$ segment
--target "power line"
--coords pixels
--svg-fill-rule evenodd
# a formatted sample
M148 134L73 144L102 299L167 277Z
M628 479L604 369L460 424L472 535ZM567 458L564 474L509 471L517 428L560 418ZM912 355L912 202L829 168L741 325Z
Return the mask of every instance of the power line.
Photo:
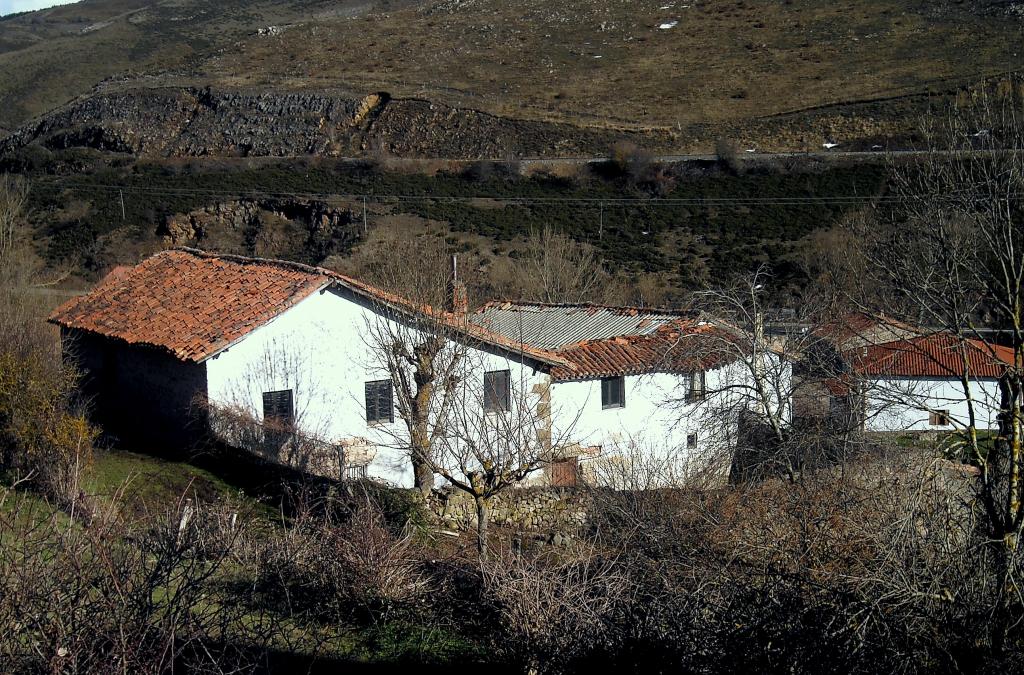
M757 197L718 197L710 196L681 198L643 197L554 197L487 195L396 194L367 192L363 193L344 193L277 191L253 189L236 189L168 188L90 183L71 183L53 181L45 183L34 182L33 190L42 185L57 189L85 191L113 191L140 194L175 196L200 196L328 199L356 201L363 200L379 201L469 203L476 201L494 201L517 205L572 204L592 205L599 208L603 205L683 206L690 205L795 205L821 204L854 205L905 201L921 198L934 198L930 195L865 195Z

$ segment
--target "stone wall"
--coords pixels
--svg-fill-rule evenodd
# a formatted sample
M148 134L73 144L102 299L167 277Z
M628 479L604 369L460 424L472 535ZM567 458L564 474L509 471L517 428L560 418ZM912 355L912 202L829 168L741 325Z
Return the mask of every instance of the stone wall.
M571 531L584 527L588 520L587 497L583 490L563 488L532 487L509 490L494 497L490 503L491 524L517 529L546 531L555 530ZM430 507L444 526L459 530L476 528L476 511L473 499L465 492L453 490L437 494L430 500Z

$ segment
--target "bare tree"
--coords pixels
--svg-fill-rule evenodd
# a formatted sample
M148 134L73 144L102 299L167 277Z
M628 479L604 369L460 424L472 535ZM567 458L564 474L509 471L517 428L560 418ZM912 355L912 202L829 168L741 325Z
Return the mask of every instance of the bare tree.
M364 339L377 363L367 365L381 369L392 383L405 436L395 440L405 446L414 471L415 486L424 494L428 494L434 486L434 476L430 465L435 443L444 430L439 424L450 404L448 393L465 350L447 337L466 323L465 315L468 310L467 291L457 276L457 264L440 241L431 239L412 249L399 247L386 257L372 280L394 296L393 303L381 302L368 322Z
M495 258L487 269L484 289L491 296L555 303L605 302L613 304L626 292L624 280L608 274L599 255L591 245L577 241L549 226L531 231L525 241L509 256Z
M487 557L491 500L501 493L521 485L555 458L558 451L569 439L575 422L562 415L555 425L550 394L550 380L548 376L529 367L521 355L512 354L497 358L479 349L467 348L460 360L457 376L449 380L446 395L451 403L438 423L445 431L439 436L431 458L431 468L453 487L471 496L476 508L478 549L482 558Z
M392 434L388 441L405 450L413 468L415 486L426 496L434 487L434 476L428 462L436 439L441 430L435 423L447 403L445 399L446 381L451 378L462 352L445 338L459 321L455 308L465 313L468 303L467 291L459 279L455 278L451 253L442 239L426 235L414 238L393 238L369 253L369 259L358 271L363 279L390 295L390 302L385 298L376 304L373 315L367 321L364 338L373 362L365 364L370 370L379 370L391 383L403 429L400 435ZM452 306L451 301L457 292L460 308ZM381 426L380 433L389 434L389 430Z
M530 233L518 278L521 285L518 293L522 298L544 302L561 303L575 303L600 300L606 289L609 276L602 267L599 257L590 246L577 242L547 225Z
M438 441L446 432L444 422L453 403L451 393L466 352L464 346L449 339L453 326L445 320L445 315L433 312L399 311L383 308L383 314L369 319L364 339L373 357L379 361L376 365L390 381L396 397L398 413L403 425L403 434L391 440L406 449L413 468L415 485L426 496L434 487L433 459Z
M689 369L681 379L671 404L678 406L682 417L696 417L702 420L701 427L717 430L711 440L720 454L732 456L740 442L768 447L757 448L764 456L757 461L778 464L793 478L801 471L800 459L787 451L791 442L792 404L794 393L793 364L801 355L804 333L798 330L772 336L765 335L765 318L771 309L767 300L770 275L763 267L750 277L737 280L731 286L694 293L692 305L699 317L692 325L683 327L665 357L674 370Z
M924 128L929 150L917 160L893 165L893 207L880 206L875 220L857 232L871 277L886 296L876 299L914 323L926 325L954 336L959 365L955 370L968 407L968 417L958 434L969 459L981 469L977 486L995 566L994 606L991 640L997 652L1003 649L1016 606L1020 608L1020 539L1024 516L1024 416L1022 412L1024 365L1024 222L1020 215L1024 191L1024 123L1016 103L979 98L970 108L956 109ZM999 329L1011 354L999 382L999 429L990 449L979 430L978 386L972 375L972 349L984 349L992 360L1000 359L984 328Z

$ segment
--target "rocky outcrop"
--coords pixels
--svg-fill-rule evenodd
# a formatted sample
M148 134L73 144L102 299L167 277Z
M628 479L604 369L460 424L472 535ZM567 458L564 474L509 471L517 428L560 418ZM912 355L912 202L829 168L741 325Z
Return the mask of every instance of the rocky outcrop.
M226 253L284 258L315 264L331 255L347 253L360 237L360 230L353 215L348 209L313 200L266 198L237 200L218 203L186 213L168 217L158 230L167 246L195 246Z
M311 93L250 93L188 88L162 88L100 93L68 105L21 129L4 141L4 149L12 149L35 141L51 149L85 147L150 156L286 156L331 154L333 140L345 136L358 110L359 100L338 95Z
M263 157L318 156L353 157L382 151L399 156L467 159L515 156L560 156L605 153L614 141L629 135L612 130L591 130L570 125L516 120L414 99L394 99L382 92L360 95L326 92L260 92L166 87L100 91L69 104L14 132L0 143L0 155L34 143L53 149L80 147L151 157Z
M265 214L291 221L303 222L312 229L325 232L348 227L352 220L350 212L346 209L335 208L323 202L285 199L252 199L222 202L187 213L168 217L159 232L169 246L182 246L198 243L207 238L217 230L226 228L240 232L256 226L260 218Z

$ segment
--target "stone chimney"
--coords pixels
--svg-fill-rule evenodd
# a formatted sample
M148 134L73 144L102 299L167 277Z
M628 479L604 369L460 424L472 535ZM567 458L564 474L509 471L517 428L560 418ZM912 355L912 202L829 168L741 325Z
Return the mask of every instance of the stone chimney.
M467 315L469 310L468 301L468 295L466 287L458 278L458 271L457 256L453 254L451 258L452 268L446 295L446 310L458 315L463 316Z

